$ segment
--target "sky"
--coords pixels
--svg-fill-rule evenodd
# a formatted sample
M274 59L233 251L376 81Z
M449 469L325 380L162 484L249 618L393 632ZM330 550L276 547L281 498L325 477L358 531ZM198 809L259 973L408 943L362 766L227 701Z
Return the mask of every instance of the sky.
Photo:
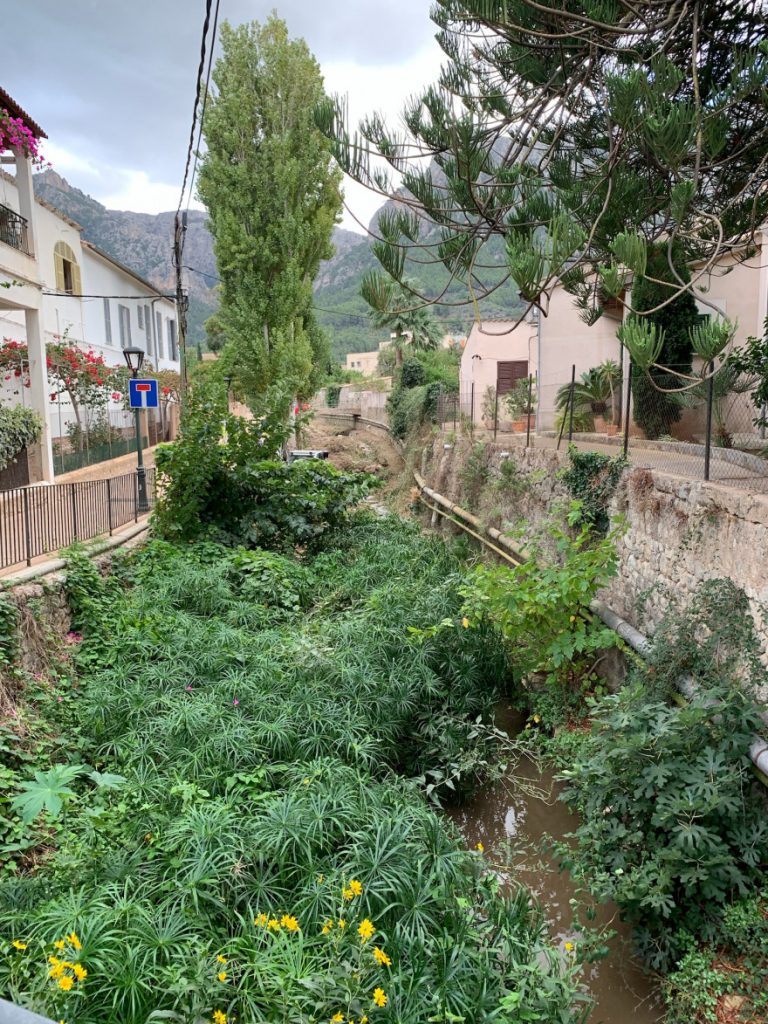
M177 208L190 128L204 12L204 0L68 0L3 0L3 57L0 83L49 135L43 153L62 177L110 208L154 213ZM291 36L302 36L321 64L328 93L347 96L352 121L378 110L395 126L405 100L435 79L442 59L429 16L430 0L220 0L220 17L235 24L250 20L264 21L274 7L287 22ZM362 231L354 216L366 225L382 199L349 180L344 187L351 214L345 211L342 227Z

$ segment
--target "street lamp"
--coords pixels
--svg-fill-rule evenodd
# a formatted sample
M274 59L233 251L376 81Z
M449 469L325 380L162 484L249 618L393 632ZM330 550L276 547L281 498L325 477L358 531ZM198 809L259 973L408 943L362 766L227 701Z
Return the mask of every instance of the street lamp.
M138 513L145 513L149 511L149 506L147 497L146 476L143 461L140 416L139 408L134 409L137 448L137 475ZM133 378L136 379L143 365L145 353L139 348L135 347L124 348L124 358Z

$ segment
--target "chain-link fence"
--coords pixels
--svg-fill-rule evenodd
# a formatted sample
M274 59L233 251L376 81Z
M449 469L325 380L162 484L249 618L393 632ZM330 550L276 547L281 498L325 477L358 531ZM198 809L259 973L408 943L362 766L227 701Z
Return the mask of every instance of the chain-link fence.
M633 465L657 469L689 479L710 480L756 491L768 491L768 429L763 424L767 412L754 404L755 381L737 375L728 367L691 369L690 365L669 367L652 379L636 370L624 375L617 369L601 379L593 370L577 375L573 366L566 382L546 383L533 377L523 378L504 391L463 382L457 394L445 393L438 404L438 419L443 429L470 432L476 437L529 446L563 448L569 443L610 454L625 453Z

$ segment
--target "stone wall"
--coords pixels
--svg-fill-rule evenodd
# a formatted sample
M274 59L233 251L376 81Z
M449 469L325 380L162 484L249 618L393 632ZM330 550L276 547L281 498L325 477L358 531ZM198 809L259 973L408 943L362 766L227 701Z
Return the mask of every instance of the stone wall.
M618 614L649 635L673 604L684 608L703 579L729 578L747 594L765 659L768 664L768 495L753 494L702 481L688 481L653 470L636 468L625 471L612 503L612 513L624 515L627 530L618 542L619 561L618 574L601 596ZM554 549L542 532L554 505L571 500L557 472L567 464L566 451L527 449L461 440L449 445L444 436L434 437L422 454L422 473L430 486L508 534L522 529L525 540L537 540L554 556ZM514 469L501 467L512 461Z

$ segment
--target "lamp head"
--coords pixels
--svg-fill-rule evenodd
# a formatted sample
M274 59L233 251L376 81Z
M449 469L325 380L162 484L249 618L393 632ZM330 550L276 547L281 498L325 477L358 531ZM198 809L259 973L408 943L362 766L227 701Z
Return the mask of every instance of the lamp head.
M137 347L127 347L123 352L126 364L135 376L141 370L144 360L145 354L143 350Z

